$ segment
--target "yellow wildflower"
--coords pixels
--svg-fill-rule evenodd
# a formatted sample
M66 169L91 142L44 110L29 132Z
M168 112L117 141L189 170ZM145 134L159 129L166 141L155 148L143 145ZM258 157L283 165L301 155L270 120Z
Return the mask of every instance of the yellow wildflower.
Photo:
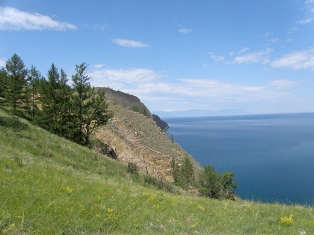
M287 217L281 217L280 219L280 223L283 224L289 225L290 224L293 222L293 215L288 216L290 217L286 216Z

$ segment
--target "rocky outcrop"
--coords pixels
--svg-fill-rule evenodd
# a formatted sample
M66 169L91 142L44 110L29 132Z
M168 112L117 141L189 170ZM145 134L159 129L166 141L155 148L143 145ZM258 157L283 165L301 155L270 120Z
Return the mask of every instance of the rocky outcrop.
M159 116L155 114L152 114L152 117L156 124L163 130L167 130L169 127L169 126L165 121L161 120Z

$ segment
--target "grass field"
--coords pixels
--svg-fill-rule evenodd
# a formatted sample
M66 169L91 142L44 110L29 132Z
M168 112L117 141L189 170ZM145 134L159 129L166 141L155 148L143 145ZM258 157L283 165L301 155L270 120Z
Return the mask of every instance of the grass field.
M90 150L48 133L37 127L32 125L21 119L17 125L13 125L11 119L0 109L0 234L314 234L314 213L312 208L294 205L268 204L250 201L243 201L211 200L190 195L174 188L177 193L171 193L156 189L151 185L145 183L141 175L135 176L127 173L127 166Z

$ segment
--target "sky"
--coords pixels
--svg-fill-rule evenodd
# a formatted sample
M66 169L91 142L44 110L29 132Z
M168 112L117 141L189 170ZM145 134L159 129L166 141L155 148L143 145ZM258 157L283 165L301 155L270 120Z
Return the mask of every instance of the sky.
M45 78L52 63L66 72L69 78L75 74L75 66L84 62L88 64L91 85L97 87L108 87L137 96L153 113L192 110L241 110L246 113L252 114L314 112L314 0L238 0L87 0L0 0L0 67L4 67L7 60L15 53L19 55L27 68L35 66Z

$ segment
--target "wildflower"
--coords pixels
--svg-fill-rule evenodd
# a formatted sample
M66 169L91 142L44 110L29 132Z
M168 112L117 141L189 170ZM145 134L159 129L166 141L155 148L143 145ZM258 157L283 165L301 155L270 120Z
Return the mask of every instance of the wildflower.
M109 208L108 207L107 211L109 214L113 212L113 209Z
M205 207L201 205L198 205L198 209L202 210L203 212L205 209Z
M95 217L100 217L100 213L95 215L97 216Z
M69 193L72 193L73 192L73 188L72 188L68 186L64 186L62 183L62 187L61 185L60 190L65 191Z
M155 201L157 199L157 195L156 194L152 194L154 195L150 196L148 200L151 201Z
M290 225L293 221L293 217L291 214L288 218L288 216L285 217L281 217L280 219L280 223L283 224Z
M13 229L15 225L14 223L12 224L10 224L7 229L2 229L1 232L5 234L6 233Z

